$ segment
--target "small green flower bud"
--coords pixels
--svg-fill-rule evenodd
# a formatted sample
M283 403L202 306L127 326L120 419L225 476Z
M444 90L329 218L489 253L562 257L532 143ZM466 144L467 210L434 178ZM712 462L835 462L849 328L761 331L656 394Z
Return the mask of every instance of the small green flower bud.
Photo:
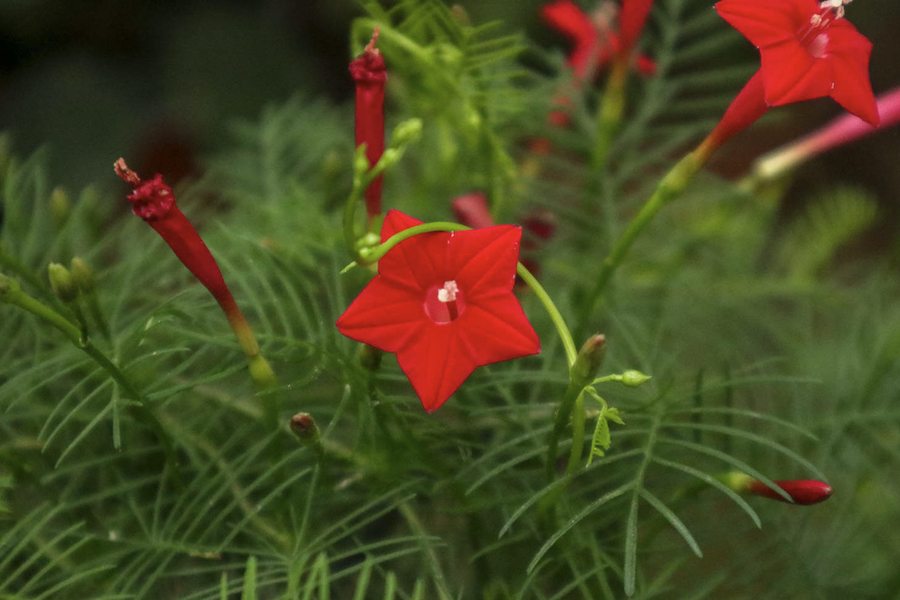
M291 419L290 424L290 428L292 432L301 444L308 447L320 447L321 443L320 439L321 435L315 419L307 412L295 414Z
M95 288L95 284L92 271L88 265L80 257L74 257L71 262L70 268L73 279L80 293L89 294L93 292Z
M65 189L61 187L57 187L52 192L50 198L50 212L55 228L60 229L66 223L71 213L71 202L68 194Z
M361 177L369 170L370 166L368 158L366 156L366 148L364 144L356 148L354 159L354 173L355 177Z
M50 263L48 270L50 284L53 291L63 302L69 303L75 300L78 295L78 288L72 275L63 265L56 263Z
M320 166L323 178L327 182L331 182L344 175L347 164L341 153L336 150L330 150L323 158Z
M361 344L358 353L359 362L364 369L375 372L380 366L384 352L368 344Z
M629 387L638 387L647 381L652 377L635 370L629 370L622 373L621 383Z
M582 387L589 385L599 369L605 355L606 337L602 334L595 334L588 339L579 351L575 362L571 370L571 378L572 382Z
M383 162L384 164L385 168L390 167L397 163L402 157L405 149L400 149L391 147L385 150L379 162Z
M399 123L395 128L392 135L391 143L391 147L398 148L416 141L420 138L422 132L423 126L422 120L417 118L412 118Z
M21 289L18 281L8 277L0 272L0 302L3 302L11 300L13 296L19 293Z

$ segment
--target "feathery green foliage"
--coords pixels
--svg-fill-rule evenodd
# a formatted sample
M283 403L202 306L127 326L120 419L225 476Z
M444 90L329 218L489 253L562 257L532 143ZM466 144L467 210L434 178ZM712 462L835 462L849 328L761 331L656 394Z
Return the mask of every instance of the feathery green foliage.
M357 361L357 344L339 335L333 323L371 276L365 268L340 274L348 259L341 238L341 204L349 191L353 150L351 110L299 96L233 128L231 145L209 159L205 178L176 185L179 204L204 236L281 382L282 429L268 431L240 350L216 305L151 230L130 214L121 190L85 189L64 218L54 214L45 154L11 158L1 175L0 271L68 319L75 317L50 291L45 266L81 255L96 271L98 303L112 336L106 341L91 321L91 339L143 395L177 450L178 465L168 460L154 432L130 410L136 403L100 365L51 327L10 305L0 305L0 597L18 600L52 598L318 599L486 599L643 598L879 598L897 590L898 518L900 319L897 266L872 257L838 260L840 251L867 231L877 214L870 190L839 189L814 200L782 237L774 232L777 206L711 174L701 174L686 195L663 212L616 277L605 306L579 328L604 331L610 346L601 374L637 369L654 377L636 388L609 381L584 397L586 416L598 419L596 434L584 443L589 464L548 483L543 462L556 408L566 388L566 355L534 293L520 298L542 341L541 355L478 369L438 413L426 414L392 356L374 373ZM389 9L370 1L350 32L354 54L377 27L391 77L389 119L422 118L425 137L385 178L385 203L424 220L446 218L452 197L471 188L487 190L496 218L513 222L532 208L556 214L557 234L539 252L541 280L568 322L575 323L603 256L668 165L709 129L756 63L722 58L740 39L700 0L657 0L644 45L658 63L656 76L629 80L627 116L598 181L589 167L598 90L586 85L576 100L573 127L553 130L544 124L553 91L571 83L564 70L541 76L524 67L521 57L559 68L560 58L492 25L474 25L436 0L402 0ZM773 479L819 478L833 483L835 499L809 510L738 495L719 476L736 469L774 488ZM311 413L321 432L322 452L296 443L286 429L290 414ZM538 156L526 142L545 135L555 150Z

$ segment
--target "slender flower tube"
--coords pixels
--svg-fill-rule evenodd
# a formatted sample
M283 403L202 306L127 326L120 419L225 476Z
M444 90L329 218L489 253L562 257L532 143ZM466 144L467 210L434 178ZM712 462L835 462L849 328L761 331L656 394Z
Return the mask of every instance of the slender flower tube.
M141 180L135 172L128 168L124 160L120 157L114 165L115 172L134 188L127 198L131 202L133 212L156 230L180 260L190 271L210 292L223 310L248 361L251 377L259 389L265 390L277 387L277 381L271 368L260 352L259 346L250 326L233 297L213 256L191 223L175 204L175 197L170 187L164 183L160 174L149 180ZM277 426L277 407L267 405L267 419L272 427ZM266 398L274 398L270 393Z
M383 108L387 75L384 58L376 47L379 31L376 27L372 38L361 55L350 63L349 69L356 86L355 115L355 134L357 147L366 144L366 157L371 167L377 164L384 151L384 117ZM381 197L383 176L379 175L366 189L365 196L369 225L372 225L374 219L381 214Z
M814 157L833 148L841 146L900 123L900 86L876 97L876 103L881 120L879 127L874 127L853 114L845 114L836 118L824 126L780 148L774 150L760 157L754 164L752 178L763 181L774 179L790 171Z

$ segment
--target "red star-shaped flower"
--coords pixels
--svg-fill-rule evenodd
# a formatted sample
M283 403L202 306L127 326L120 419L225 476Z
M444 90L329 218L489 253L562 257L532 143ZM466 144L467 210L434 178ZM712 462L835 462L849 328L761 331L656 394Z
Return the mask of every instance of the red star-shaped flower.
M612 59L629 53L637 40L644 25L653 0L625 0L622 5L619 20L621 32L614 31L613 23L616 19L617 7L609 2L601 3L593 18L585 13L580 7L570 0L558 0L541 6L541 17L546 24L568 38L574 44L568 58L568 63L577 77L582 78L588 75L589 67L599 71ZM636 67L642 75L653 75L657 65L649 58L642 54L637 57Z
M381 258L378 267L379 272L337 321L337 328L346 336L396 354L401 368L407 376L427 411L436 410L449 398L476 367L538 353L541 343L512 292L518 259L521 229L513 226L496 226L476 230L450 233L442 232L420 234L403 241ZM386 216L382 230L382 240L422 222L392 209Z
M844 19L841 0L829 0L821 3L814 0L722 0L715 5L721 16L761 50L761 73L765 90L765 101L772 105L781 105L809 99L830 96L847 110L873 125L879 122L878 111L868 75L868 66L872 44Z

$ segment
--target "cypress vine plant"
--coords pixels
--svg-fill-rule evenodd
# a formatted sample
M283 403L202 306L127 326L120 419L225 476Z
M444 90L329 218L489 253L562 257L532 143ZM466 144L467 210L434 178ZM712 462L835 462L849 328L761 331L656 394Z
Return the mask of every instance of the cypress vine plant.
M303 97L266 109L256 122L241 123L200 181L170 182L115 165L131 189L70 195L54 187L43 153L21 158L5 136L0 145L0 425L0 598L366 599L759 598L884 598L899 588L898 472L900 317L896 252L849 260L842 250L872 229L882 211L872 189L846 186L809 194L805 209L785 225L778 217L791 167L898 115L894 93L876 99L867 80L868 43L848 21L842 1L721 0L713 11L701 0L627 1L584 7L562 0L543 6L543 19L570 39L570 54L546 50L433 0L402 0L388 7L371 1L349 30L354 109ZM858 118L850 135L832 129L761 159L744 179L728 180L703 167L717 149L766 126L754 121L784 104L829 95ZM738 61L723 58L747 44L729 23L761 50ZM202 199L212 194L227 200L227 210L213 211Z

